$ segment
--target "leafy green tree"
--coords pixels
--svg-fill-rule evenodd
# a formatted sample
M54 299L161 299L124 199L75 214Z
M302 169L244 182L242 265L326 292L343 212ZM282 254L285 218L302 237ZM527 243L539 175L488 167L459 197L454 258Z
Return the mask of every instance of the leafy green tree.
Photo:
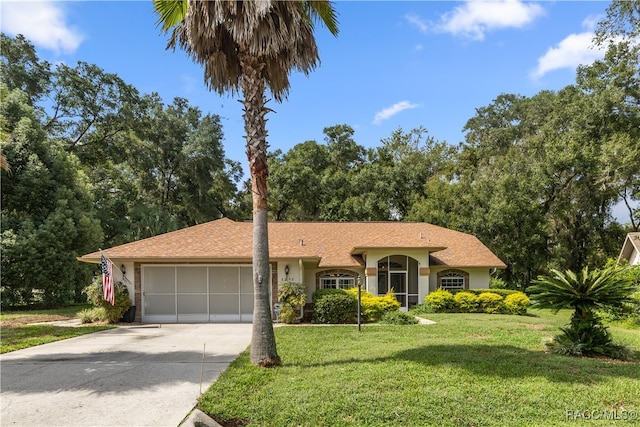
M326 146L318 144L314 141L307 141L296 145L283 155L279 149L269 155L269 161L270 173L269 177L270 201L270 209L275 220L280 221L286 220L301 221L317 220L320 216L326 192L322 184L323 171L327 169L329 162Z
M449 168L451 158L456 154L456 149L445 142L440 142L429 136L426 129L420 127L406 133L400 128L394 131L389 137L382 140L380 145L376 150L372 164L378 175L378 180L380 184L370 196L381 195L387 199L380 203L386 203L388 214L386 219L405 220L416 203L432 195L425 192L427 182L431 179L445 176Z
M126 149L127 140L118 138L122 133L135 128L143 110L142 100L137 89L126 83L116 74L106 72L97 65L79 62L74 68L64 64L58 65L52 75L50 97L52 101L50 106L46 109L47 115L44 127L50 138L62 143L65 149L76 154L84 164L93 166L101 164L105 158L122 157Z
M633 160L624 160L626 169L619 168L616 162L611 163L622 137L612 137L614 129L631 129L615 116L615 103L605 108L607 97L576 86L569 86L557 92L543 91L530 98L513 95L501 95L489 106L478 109L476 116L468 121L466 143L459 149L454 176L456 194L460 201L453 204L449 225L476 235L500 256L510 267L503 273L506 280L526 287L530 280L550 267L577 270L588 264L601 263L618 250L623 229L612 218L612 208L620 198L621 189L633 182ZM626 144L630 159L635 158L634 147Z
M557 270L552 270L552 275L539 277L529 289L532 295L533 306L539 308L550 309L557 313L560 309L569 308L574 310L569 326L562 329L563 334L555 337L555 341L550 345L553 350L564 354L577 355L608 355L614 357L623 356L623 349L619 346L612 344L612 340L607 328L603 325L597 315L596 310L614 307L630 301L630 296L637 286L628 274L628 268L622 268L614 266L600 270L589 270L587 266L578 273L568 270L564 273Z
M32 106L48 92L50 86L51 72L49 63L45 61L41 61L38 56L33 45L23 35L17 35L14 39L2 33L0 35L0 64L2 81L6 86L9 91L19 89L26 93L28 98L28 104Z
M288 73L293 69L307 73L314 69L319 58L314 36L314 23L321 20L334 35L338 32L335 11L329 1L302 1L282 2L260 1L230 2L220 1L198 2L155 0L154 4L164 31L172 31L169 47L180 47L205 68L205 80L210 87L220 93L242 91L243 98L247 153L252 181L254 237L253 266L254 276L254 324L251 349L252 363L262 366L280 365L280 359L277 353L269 300L269 260L267 226L267 182L268 172L265 116L268 112L265 94L268 87L276 100L280 101L287 96L289 87Z
M640 145L638 141L640 137L640 46L637 42L637 38L640 33L640 1L635 0L626 2L617 1L611 3L607 10L607 17L599 24L595 39L596 44L608 48L605 57L588 66L578 68L577 85L584 91L592 94L597 99L600 110L606 114L606 118L601 123L607 135L602 141L604 146L602 180L616 192L620 200L628 210L632 231L638 231L640 226L640 209L637 204L640 199Z
M19 89L8 90L4 83L0 83L2 106L8 140L2 142L2 149L12 167L10 172L2 171L2 262L1 276L3 305L40 303L50 307L81 299L81 290L90 280L91 268L76 261L76 257L88 252L100 244L102 237L99 222L94 218L92 189L76 156L66 152L61 145L48 141L26 93Z

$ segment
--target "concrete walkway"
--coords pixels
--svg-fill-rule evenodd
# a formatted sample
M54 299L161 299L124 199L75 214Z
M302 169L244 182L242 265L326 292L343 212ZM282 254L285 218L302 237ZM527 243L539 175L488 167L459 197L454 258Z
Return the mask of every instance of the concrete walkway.
M131 325L0 355L0 425L6 426L178 426L196 404L201 391L205 391L240 353L250 344L251 324L174 324L168 325Z

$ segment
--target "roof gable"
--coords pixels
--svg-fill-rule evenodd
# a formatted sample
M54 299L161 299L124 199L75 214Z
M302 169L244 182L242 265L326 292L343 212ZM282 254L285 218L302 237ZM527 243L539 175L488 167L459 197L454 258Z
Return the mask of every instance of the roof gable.
M618 259L618 263L622 263L624 259L628 262L631 261L631 257L634 252L634 250L638 253L640 253L640 232L631 232L627 234L624 242Z

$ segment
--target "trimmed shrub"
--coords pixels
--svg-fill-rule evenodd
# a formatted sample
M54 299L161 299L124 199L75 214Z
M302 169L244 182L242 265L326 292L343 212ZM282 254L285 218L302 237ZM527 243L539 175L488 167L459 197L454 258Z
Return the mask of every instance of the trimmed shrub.
M453 294L447 290L443 290L440 288L435 291L428 294L425 298L425 304L432 308L436 312L446 312L452 310L455 306L455 302Z
M491 292L482 292L478 297L478 301L481 311L491 314L494 313L499 313L503 308L503 297L497 293Z
M509 314L522 315L526 314L528 308L531 304L530 300L523 292L518 292L513 294L508 295L504 300L504 306L505 312Z
M104 318L98 320L100 321L104 321L111 324L118 323L121 318L131 305L127 287L121 282L116 282L114 286L115 290L114 304L113 306L103 298L103 293L102 278L98 275L90 285L84 288L83 291L87 296L88 301L92 303L95 307L104 309Z
M357 299L347 292L343 291L338 293L329 293L317 299L314 303L314 310L312 322L316 323L333 324L354 323L357 316Z
M454 299L456 306L460 312L470 313L477 312L479 304L478 297L476 294L469 292L459 292L454 295Z
M400 308L400 304L396 299L393 291L389 291L386 295L380 296L375 296L371 293L367 291L361 290L361 314L365 321L372 322L378 321L385 313L396 311ZM354 287L346 291L357 300L358 288Z
M417 324L418 320L413 316L407 313L399 311L390 311L385 313L380 319L379 323L385 324L398 325L410 325Z

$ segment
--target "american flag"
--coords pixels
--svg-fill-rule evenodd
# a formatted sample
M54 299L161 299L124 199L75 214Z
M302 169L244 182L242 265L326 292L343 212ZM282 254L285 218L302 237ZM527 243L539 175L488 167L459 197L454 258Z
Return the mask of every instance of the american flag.
M115 293L113 275L113 265L103 254L101 257L101 266L103 282L103 296L105 300L111 303L112 306L115 302Z

